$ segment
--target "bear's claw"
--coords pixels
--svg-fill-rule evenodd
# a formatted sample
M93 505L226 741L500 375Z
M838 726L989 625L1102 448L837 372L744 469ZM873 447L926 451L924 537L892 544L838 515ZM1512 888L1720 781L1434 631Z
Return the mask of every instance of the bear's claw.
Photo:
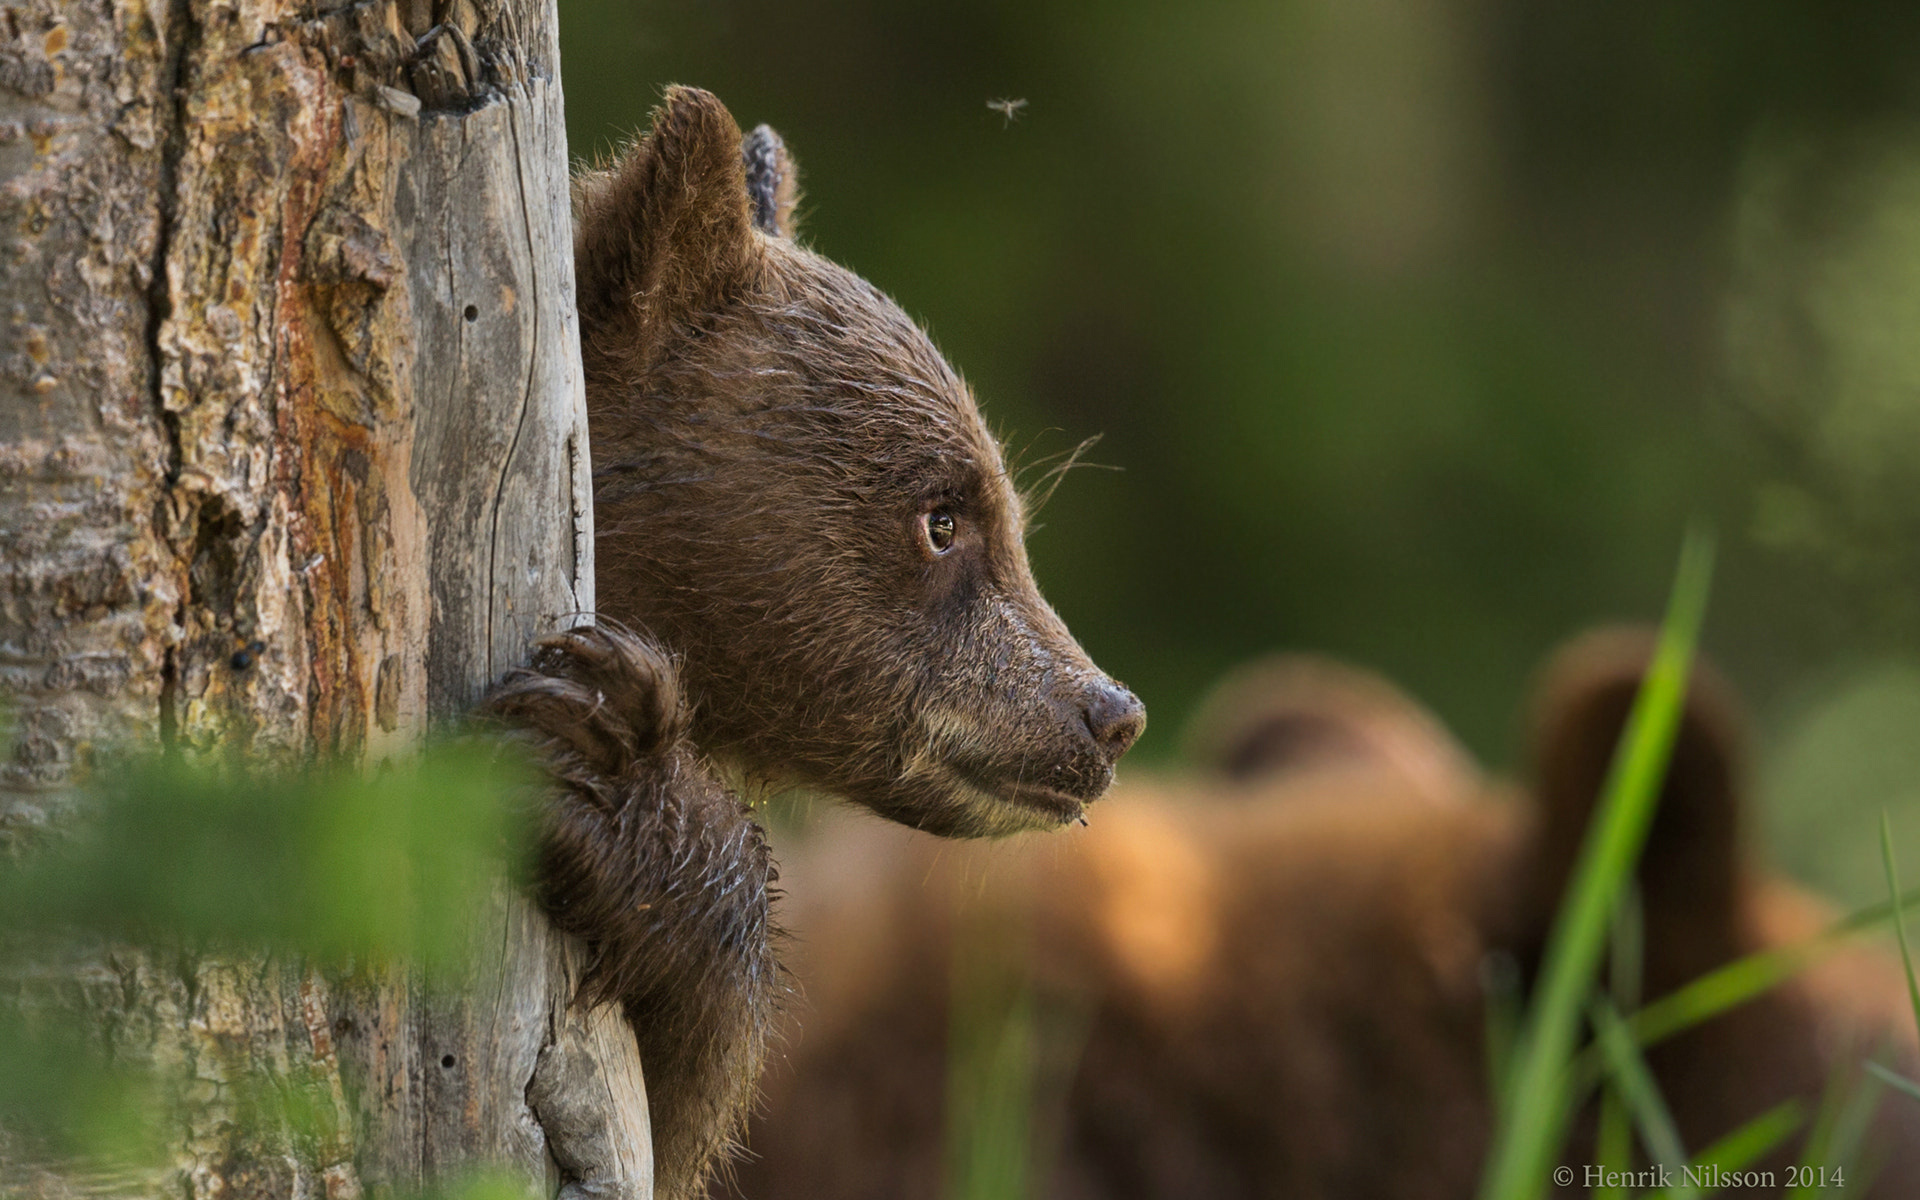
M485 703L486 714L527 732L554 763L555 773L569 782L626 778L642 759L654 758L675 744L686 733L686 718L676 670L670 656L647 638L612 625L580 626L537 642L530 665L509 672Z

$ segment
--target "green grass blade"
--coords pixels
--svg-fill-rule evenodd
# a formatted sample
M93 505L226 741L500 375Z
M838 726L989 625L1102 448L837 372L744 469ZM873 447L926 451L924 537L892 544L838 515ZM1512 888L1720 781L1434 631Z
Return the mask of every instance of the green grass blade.
M1872 1122L1881 1102L1882 1085L1876 1076L1869 1074L1860 1079L1859 1086L1853 1089L1841 1111L1825 1156L1821 1161L1808 1163L1814 1170L1832 1163L1857 1176ZM1822 1189L1806 1189L1809 1197ZM1856 1179L1856 1185L1862 1185L1866 1181Z
M1885 1083L1901 1093L1914 1099L1920 1100L1920 1084L1913 1081L1872 1060L1868 1060L1865 1064L1866 1069Z
M1893 912L1893 923L1909 993L1910 1002L1915 1014L1916 1027L1920 1029L1920 983L1916 979L1912 955L1904 925L1904 913L1891 834L1890 818L1883 807L1881 826L1881 844L1883 860Z
M1632 1113L1653 1161L1677 1172L1690 1161L1670 1113L1632 1035L1612 1005L1604 1000L1595 1000L1589 1011L1599 1046L1608 1063L1612 1084ZM1667 1189L1674 1200L1690 1200L1698 1195L1698 1189L1678 1181Z
M1602 1179L1624 1179L1633 1168L1632 1128L1626 1104L1617 1088L1608 1087L1602 1095L1596 1137L1596 1164L1600 1170ZM1593 1200L1628 1200L1629 1193L1625 1185L1609 1186L1604 1183L1593 1190Z
M1518 1048L1507 1116L1496 1131L1482 1190L1484 1200L1527 1200L1544 1190L1551 1157L1562 1140L1569 1106L1560 1103L1585 1001L1591 990L1618 896L1636 866L1650 824L1677 730L1711 579L1713 553L1711 538L1696 528L1685 539L1668 610L1654 657L1636 699L1548 943L1535 999Z
M1882 1086L1876 1077L1868 1075L1848 1095L1835 1123L1832 1136L1821 1159L1808 1161L1809 1173L1818 1178L1819 1169L1831 1164L1858 1177L1862 1153L1875 1114L1880 1104ZM1801 1195L1814 1198L1821 1188L1802 1185ZM1863 1184L1864 1180L1856 1179L1856 1184Z
M1735 1173L1743 1170L1773 1151L1804 1124L1806 1119L1805 1105L1798 1099L1785 1102L1757 1116L1704 1149L1691 1163L1693 1180L1710 1181L1708 1186L1702 1186L1699 1195L1710 1195L1722 1190L1721 1185L1709 1185L1717 1172ZM1648 1194L1645 1200L1671 1200L1675 1193L1664 1187Z
M1832 1069L1811 1129L1802 1147L1799 1165L1820 1164L1826 1162L1827 1148L1832 1140L1833 1130L1847 1097L1847 1072L1843 1066ZM1805 1188L1797 1188L1792 1195L1805 1195Z
M1858 1156L1872 1117L1878 1105L1880 1084L1872 1074L1856 1081L1849 1066L1843 1065L1834 1070L1813 1129L1804 1145L1799 1165L1803 1182L1788 1193L1788 1200L1817 1200L1822 1190L1816 1181L1825 1181L1837 1173L1841 1178L1854 1174L1853 1187L1862 1187L1865 1181L1858 1176Z
M1630 885L1621 897L1614 914L1609 965L1609 988L1616 1010L1631 1011L1639 1005L1643 959L1644 924L1637 888ZM1627 1179L1634 1162L1633 1132L1630 1111L1618 1085L1609 1087L1601 1095L1596 1142L1596 1161L1601 1170L1601 1185L1594 1188L1594 1200L1628 1200L1629 1190L1624 1182L1612 1186L1603 1181Z
M1627 1019L1630 1030L1645 1049L1761 996L1839 949L1847 941L1892 920L1896 908L1920 906L1920 888L1914 888L1892 901L1880 902L1852 912L1814 936L1796 944L1755 953L1709 972L1641 1009ZM1574 1109L1598 1086L1606 1067L1597 1047L1589 1047L1578 1055L1569 1073Z
M1849 938L1865 932L1891 919L1897 906L1891 902L1882 902L1853 912L1820 933L1800 943L1753 954L1720 967L1645 1006L1629 1020L1629 1025L1642 1047L1653 1045L1761 995L1838 949ZM1920 905L1920 887L1898 898L1900 906Z

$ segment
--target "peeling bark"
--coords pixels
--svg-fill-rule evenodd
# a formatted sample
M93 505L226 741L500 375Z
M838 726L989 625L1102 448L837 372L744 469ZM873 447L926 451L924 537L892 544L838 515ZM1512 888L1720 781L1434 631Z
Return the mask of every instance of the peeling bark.
M591 506L572 281L565 150L552 0L24 0L0 12L0 290L7 306L0 381L0 688L14 708L13 752L0 769L0 838L59 820L70 790L110 746L168 741L183 752L328 753L375 764L465 708L539 636L592 609ZM606 1016L569 1010L576 954L521 897L504 891L474 921L475 944L490 947L462 1000L431 1000L403 974L328 980L294 963L170 963L106 953L76 974L75 994L113 1027L116 1051L182 1079L189 1104L177 1168L164 1179L130 1182L8 1167L46 1195L353 1196L419 1185L481 1162L507 1167L538 1188L638 1197L651 1192L644 1100L631 1034ZM302 1142L238 1130L235 1085L257 1074L298 1086L333 1114L328 1133Z

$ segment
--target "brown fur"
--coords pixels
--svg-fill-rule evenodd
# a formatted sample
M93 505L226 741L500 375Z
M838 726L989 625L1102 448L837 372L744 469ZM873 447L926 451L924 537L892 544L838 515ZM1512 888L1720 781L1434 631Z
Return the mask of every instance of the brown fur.
M1310 655L1292 654L1267 657L1235 670L1216 687L1188 727L1188 756L1238 782L1325 769L1399 770L1410 783L1442 800L1456 800L1479 783L1479 773L1462 746L1429 714L1380 677L1342 663Z
M536 895L559 928L589 940L593 954L579 1003L621 1002L636 1035L648 1091L660 1195L685 1196L731 1144L764 1057L769 1018L784 986L770 943L770 897L776 875L764 837L745 805L701 763L686 736L687 716L668 656L641 638L606 626L579 629L542 641L529 667L509 674L489 703L493 715L533 732L558 785L544 813Z
M1037 591L1022 547L1023 506L969 391L917 326L875 288L792 241L797 174L780 138L764 126L745 139L727 110L707 92L671 87L647 134L610 166L576 179L576 272L594 468L599 602L608 618L639 633L584 629L545 642L531 667L508 678L491 706L548 750L560 786L547 829L539 890L559 925L590 940L597 956L584 1001L621 998L639 1037L654 1123L658 1194L665 1200L692 1196L743 1122L780 987L769 941L772 865L751 814L715 773L819 788L936 834L987 835L1062 825L1099 797L1145 720L1139 701L1092 664Z
M759 1200L827 1196L842 1200L941 1194L953 946L981 923L1027 931L1017 970L1071 1034L1058 1087L1041 1070L1039 1133L1058 1150L1035 1194L1057 1199L1286 1197L1290 1200L1466 1200L1475 1194L1492 1120L1484 1038L1492 964L1511 963L1530 975L1646 651L1643 637L1611 635L1576 646L1553 670L1536 713L1534 796L1502 796L1465 777L1461 792L1436 804L1430 771L1359 736L1316 744L1304 767L1236 783L1136 785L1088 830L1029 846L958 853L877 828L817 840L790 856L797 968L812 1010L786 1070L776 1070L736 1194ZM1756 870L1736 842L1742 756L1724 689L1706 676L1697 681L1640 881L1646 922L1646 995L1659 995L1734 956L1812 934L1829 916L1800 892ZM1897 1064L1914 1069L1913 1019L1887 957L1855 947L1748 1005L1653 1049L1649 1058L1689 1148L1698 1149L1790 1095L1817 1100L1832 1071L1884 1037L1897 1043ZM1885 1198L1920 1195L1920 1106L1893 1095L1879 1113L1883 1171L1870 1191L1852 1177L1848 1190ZM1333 685L1327 720L1347 712L1406 731L1429 721L1369 680L1332 678L1325 663L1312 668ZM1262 742L1261 697L1241 680L1242 731ZM1576 1167L1594 1160L1581 1133L1560 1160ZM1303 697L1283 687L1274 712L1299 714ZM1412 761L1444 761L1455 749L1447 739ZM1251 746L1213 743L1227 766ZM1336 765L1329 744L1352 751Z

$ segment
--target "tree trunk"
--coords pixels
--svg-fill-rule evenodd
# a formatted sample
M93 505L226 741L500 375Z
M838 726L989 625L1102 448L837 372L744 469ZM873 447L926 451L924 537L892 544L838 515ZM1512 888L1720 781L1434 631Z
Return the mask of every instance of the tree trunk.
M0 769L0 832L57 820L94 747L167 741L183 751L321 752L375 764L466 709L537 637L592 609L591 497L572 276L566 161L553 0L25 0L0 11L0 297L7 307L0 433L0 682L15 707L14 753ZM602 1195L647 1196L652 1166L634 1041L616 1012L569 1009L577 955L521 897L504 889L473 925L483 956L463 1000L433 1000L401 973L338 981L286 962L165 964L111 952L85 972L87 1000L117 1031L115 1050L191 1079L176 1170L150 1181L29 1173L49 1195L120 1189L173 1196L353 1195L420 1186L471 1166L492 1163L549 1192L564 1179ZM226 1082L261 1071L327 1098L335 1120L319 1142L238 1134Z

